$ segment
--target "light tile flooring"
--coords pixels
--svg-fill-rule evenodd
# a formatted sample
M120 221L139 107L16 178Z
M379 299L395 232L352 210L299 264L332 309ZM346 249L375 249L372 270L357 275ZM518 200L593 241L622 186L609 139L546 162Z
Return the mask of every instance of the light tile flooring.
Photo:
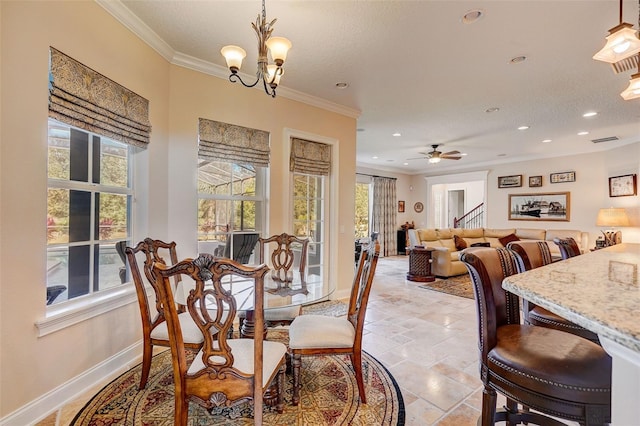
M367 322L365 326L364 349L382 362L391 372L400 386L405 404L407 426L448 425L462 426L475 425L480 412L482 387L479 378L477 352L475 301L420 288L420 283L404 280L408 267L408 256L380 258L367 312ZM68 425L75 414L94 393L103 386L99 385L80 398L38 424L42 426ZM499 406L505 402L499 398Z

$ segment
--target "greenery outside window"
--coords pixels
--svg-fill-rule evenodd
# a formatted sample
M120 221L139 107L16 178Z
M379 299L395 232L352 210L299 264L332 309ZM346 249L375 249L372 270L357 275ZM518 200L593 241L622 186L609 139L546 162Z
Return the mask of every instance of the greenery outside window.
M369 231L370 215L370 199L371 183L365 183L357 182L355 189L355 238L357 239L369 237L370 233Z
M293 177L293 225L295 235L301 238L310 238L308 253L307 269L309 274L323 275L322 273L325 262L323 254L326 241L325 218L325 176L304 174L300 173L292 173Z
M48 131L47 251L47 304L57 303L94 293L121 285L127 281L124 259L117 252L115 246L118 241L130 241L133 190L132 183L132 149L130 145L116 141L63 124L50 118ZM62 291L54 297L56 290Z

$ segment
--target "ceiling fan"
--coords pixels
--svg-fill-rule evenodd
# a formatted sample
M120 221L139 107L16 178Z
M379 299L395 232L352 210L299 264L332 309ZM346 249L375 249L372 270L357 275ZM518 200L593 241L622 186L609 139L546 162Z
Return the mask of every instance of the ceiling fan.
M437 150L439 145L435 144L431 146L434 149L430 152L419 152L425 156L419 158L427 158L430 163L439 163L442 159L457 160L461 159L460 152L456 150L443 153ZM412 158L412 160L417 158Z

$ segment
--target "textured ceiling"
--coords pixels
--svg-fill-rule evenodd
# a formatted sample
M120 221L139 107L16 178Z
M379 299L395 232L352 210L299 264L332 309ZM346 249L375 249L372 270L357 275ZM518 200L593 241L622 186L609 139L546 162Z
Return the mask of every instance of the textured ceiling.
M619 94L626 88L631 74L638 71L615 74L609 65L591 58L603 45L609 29L618 24L618 0L570 1L266 1L267 19L277 18L274 35L285 36L293 42L278 95L322 104L358 118L357 165L398 172L436 174L499 163L597 151L640 141L640 100L624 101ZM248 54L241 71L250 75L255 73L256 39L250 25L261 11L260 1L97 1L173 63L188 66L223 77L228 74L220 50L223 45L234 44L244 47ZM457 150L468 154L460 160L429 164L419 156L434 144L442 144L441 151ZM638 28L638 1L624 1L624 20ZM481 9L484 15L472 25L463 23L461 17L471 9ZM620 141L595 144L590 140L617 135ZM511 65L510 58L526 55L526 61ZM586 119L581 114L595 110L599 115ZM336 89L337 82L348 82L348 89ZM521 125L531 126L527 131L516 130ZM577 136L578 131L590 131L587 136ZM500 108L498 112L486 113L492 107Z

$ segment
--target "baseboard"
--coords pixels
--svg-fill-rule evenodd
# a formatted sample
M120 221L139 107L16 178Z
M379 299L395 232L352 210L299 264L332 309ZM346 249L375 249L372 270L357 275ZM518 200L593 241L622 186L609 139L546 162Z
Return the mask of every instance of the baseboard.
M88 389L100 383L109 381L141 362L142 342L140 341L116 354L90 369L34 400L10 414L0 420L0 426L17 426L32 425L45 418L53 412L81 395Z

